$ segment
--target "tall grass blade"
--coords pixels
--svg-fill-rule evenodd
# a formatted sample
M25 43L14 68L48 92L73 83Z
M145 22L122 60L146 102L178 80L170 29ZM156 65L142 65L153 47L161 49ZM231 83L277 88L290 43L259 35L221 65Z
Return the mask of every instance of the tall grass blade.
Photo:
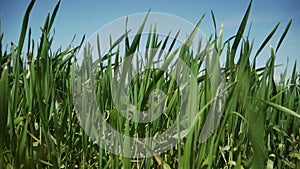
M275 52L276 54L283 41L288 32L289 29L292 23L292 20L290 20L283 33L278 43L276 48Z
M262 50L272 37L276 31L280 23L281 22L277 23L276 25L271 32L263 42L256 53L254 57L254 60L256 60L256 58Z
M252 0L251 0L249 4L245 14L242 20L235 37L234 40L233 44L231 48L231 55L230 62L231 64L229 65L233 65L234 64L234 60L239 43L240 45L240 40L241 40L246 26L247 24L248 19L250 12L250 11L252 4Z

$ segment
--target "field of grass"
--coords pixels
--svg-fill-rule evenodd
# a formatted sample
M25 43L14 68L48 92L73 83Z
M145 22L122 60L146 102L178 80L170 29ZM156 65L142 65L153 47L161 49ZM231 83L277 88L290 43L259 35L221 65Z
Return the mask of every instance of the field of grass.
M109 125L117 131L125 135L135 137L147 137L154 136L174 125L181 126L176 118L180 113L177 107L180 103L179 88L173 78L169 78L167 73L159 70L146 70L139 76L134 76L128 90L130 101L142 111L150 107L147 103L151 90L157 89L166 92L164 112L159 118L150 123L138 123L132 122L120 115L113 101L113 95L111 91L114 74L125 59L136 51L154 48L170 51L160 56L168 65L168 59L177 56L187 65L196 78L199 89L196 94L199 101L196 117L196 121L184 139L178 141L174 147L160 154L155 153L150 147L148 151L152 156L141 158L130 158L114 154L101 148L83 129L82 124L87 124L83 119L88 119L76 114L77 108L74 104L74 88L80 88L81 84L74 83L78 77L74 76L77 70L76 57L84 41L76 46L71 45L65 49L52 50L53 35L51 34L52 26L59 8L59 2L53 12L47 16L41 30L41 38L37 41L32 39L28 19L35 1L31 1L24 16L19 41L16 45L12 43L7 50L3 50L2 40L5 33L0 36L0 130L0 168L156 168L166 169L171 168L197 169L208 168L300 168L300 73L296 63L292 69L292 74L287 74L287 68L281 73L279 82L275 82L274 77L276 53L284 43L284 39L293 21L289 22L277 44L269 47L270 52L268 56L262 56L260 52L265 48L280 24L275 25L273 30L268 34L258 50L254 51L252 42L248 37L246 28L251 7L251 3L246 11L236 34L229 39L224 41L222 37L223 27L218 31L212 11L212 20L216 30L207 40L206 44L195 53L185 43L175 49L172 40L167 36L161 40L154 30L147 37L146 46L140 45L141 34L145 28L141 25L140 31L131 40L126 33L119 39L112 40L111 49L107 54L100 56L97 64L93 66L89 59L85 57L84 63L88 69L85 77L80 77L82 82L91 75L95 77L94 81L89 82L95 87L95 94L99 111ZM221 95L225 98L224 107L220 121L212 135L205 141L199 140L201 131L205 125L205 120L209 115L210 109L219 107L212 101ZM222 54L226 56L225 64L218 66L223 79L223 83L216 83L212 71L206 69L209 65L218 64ZM269 57L264 67L256 67L257 57ZM92 115L92 109L84 104L79 108ZM87 90L83 90L79 97L86 103ZM125 140L124 152L128 152L131 142ZM125 52L121 53L119 48L121 43L125 44ZM214 89L218 89L222 85L223 90L215 96ZM151 59L157 54L150 50L148 54ZM89 56L89 49L85 47L85 56ZM201 27L201 18L196 28ZM91 127L91 132L96 128Z

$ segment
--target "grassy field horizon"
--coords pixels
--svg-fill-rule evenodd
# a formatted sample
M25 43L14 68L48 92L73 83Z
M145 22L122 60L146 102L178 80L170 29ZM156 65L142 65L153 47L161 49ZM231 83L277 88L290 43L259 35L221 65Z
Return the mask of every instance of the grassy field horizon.
M160 36L158 30L159 25L145 26L149 19L150 11L146 16L136 31L125 28L118 38L110 38L107 50L103 51L101 38L97 37L92 47L83 36L78 43L74 42L64 48L52 49L55 35L53 26L60 8L60 0L41 24L39 39L33 38L29 21L35 1L31 0L24 15L18 41L3 45L4 32L0 32L0 129L0 168L159 168L163 169L176 168L269 168L300 168L300 74L297 61L290 68L287 64L281 73L278 80L276 74L278 53L285 44L284 39L288 36L293 20L288 21L275 44L268 45L280 25L279 21L261 42L257 42L259 47L254 49L254 40L248 36L252 33L249 18L253 1L250 2L234 34L225 40L223 33L226 28L223 24L218 23L213 11L209 14L199 16L199 20L184 42L178 45L180 31ZM211 17L214 30L202 41L194 42L197 30L201 29L203 18ZM82 62L78 65L79 51L82 51ZM145 61L135 54L143 51ZM165 142L159 139L161 135L168 138ZM175 128L169 134L162 135L171 128ZM266 62L261 63L260 57L266 57ZM267 55L262 51L266 48L270 51ZM139 72L143 64L147 65L144 70ZM162 69L153 68L157 63ZM192 43L197 49L192 48ZM163 113L154 114L159 111ZM96 56L96 60L91 59Z

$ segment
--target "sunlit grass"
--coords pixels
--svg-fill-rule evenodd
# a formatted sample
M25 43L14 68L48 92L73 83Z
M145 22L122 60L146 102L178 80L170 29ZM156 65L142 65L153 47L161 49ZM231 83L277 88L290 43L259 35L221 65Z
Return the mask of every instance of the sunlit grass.
M5 168L250 168L300 168L300 161L299 145L300 141L300 110L299 87L300 75L296 63L292 70L292 75L287 75L287 67L280 77L279 83L275 82L274 77L276 53L280 48L291 24L291 20L274 48L269 46L269 56L261 56L260 50L264 49L278 27L277 24L257 50L253 49L253 43L245 35L251 5L249 5L236 34L226 41L222 41L223 27L210 37L205 47L198 53L193 53L190 49L183 46L175 48L167 37L160 40L154 31L147 37L146 49L157 48L170 51L169 55L160 56L167 58L177 55L187 64L197 78L197 82L200 89L197 93L199 100L198 120L186 137L173 148L161 154L156 154L152 157L137 159L126 158L107 152L94 143L82 128L76 115L73 101L74 75L76 69L75 60L82 43L75 47L71 45L63 50L51 51L53 39L51 29L59 7L59 2L53 12L48 15L42 28L41 37L38 41L33 41L28 23L28 18L35 1L31 1L24 16L18 45L11 45L9 51L2 51L2 45L3 34L1 34L0 68L1 72L0 87L0 129L0 167ZM159 131L165 130L173 124L177 124L175 120L179 113L177 107L180 101L175 81L162 71L152 70L145 71L142 75L133 78L130 88L130 100L141 109L146 109L150 92L154 89L160 89L166 93L167 106L163 115L150 124L142 124L130 122L120 115L113 103L111 89L113 73L126 57L138 50L143 50L139 44L142 32L138 32L136 36L130 41L126 34L122 39L114 41L110 52L103 56L96 68L91 72L95 74L96 97L100 112L107 118L107 122L118 131L127 135L139 137L155 136ZM221 53L226 55L225 66L220 65L225 78L225 105L220 122L213 134L203 143L199 141L200 133L204 125L204 121L208 114L212 97L211 88L214 88L210 74L205 69L205 64L216 63L214 59L220 59ZM258 57L269 57L264 67L257 67ZM121 43L125 43L125 54L118 52ZM211 58L200 59L206 51L206 56L210 53ZM215 18L212 12L213 22L216 28ZM27 47L22 47L27 39ZM149 51L149 57L153 54ZM168 48L164 44L169 44Z

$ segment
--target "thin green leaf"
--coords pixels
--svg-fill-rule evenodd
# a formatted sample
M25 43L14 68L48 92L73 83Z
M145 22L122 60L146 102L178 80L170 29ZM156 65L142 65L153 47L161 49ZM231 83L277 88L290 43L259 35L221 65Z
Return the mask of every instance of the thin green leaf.
M275 51L276 54L278 50L284 39L286 35L287 34L292 22L292 20L290 20L282 35L278 43Z

